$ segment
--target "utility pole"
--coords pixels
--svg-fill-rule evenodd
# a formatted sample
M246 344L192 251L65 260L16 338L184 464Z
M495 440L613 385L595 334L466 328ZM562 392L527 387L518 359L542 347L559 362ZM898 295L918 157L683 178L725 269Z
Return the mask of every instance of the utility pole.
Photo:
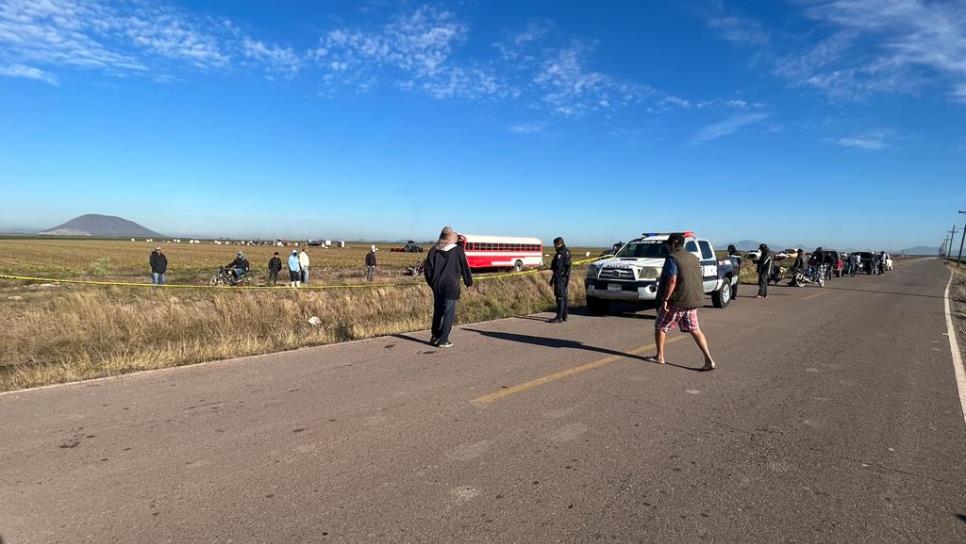
M966 242L966 225L964 225L963 234L962 232L961 241L957 262L957 268L961 266L962 261L963 253L964 242ZM957 213L962 214L966 214L966 211L961 210Z
M958 232L956 225L954 224L952 228L949 232L950 234L949 238L948 249L946 253L946 259L949 260L951 259L952 244L956 233Z

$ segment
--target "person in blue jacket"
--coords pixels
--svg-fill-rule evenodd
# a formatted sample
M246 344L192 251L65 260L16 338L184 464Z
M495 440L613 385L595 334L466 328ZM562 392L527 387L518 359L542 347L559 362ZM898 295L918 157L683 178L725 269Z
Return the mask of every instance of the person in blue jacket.
M301 283L301 269L298 252L297 250L293 250L288 259L288 267L290 274L290 283L291 287L296 288L300 287Z

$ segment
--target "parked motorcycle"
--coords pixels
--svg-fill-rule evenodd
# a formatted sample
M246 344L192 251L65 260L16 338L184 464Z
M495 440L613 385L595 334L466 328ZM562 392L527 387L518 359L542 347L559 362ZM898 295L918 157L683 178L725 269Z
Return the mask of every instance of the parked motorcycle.
M794 285L797 287L801 287L808 284L815 284L820 287L824 287L825 283L826 268L825 265L810 265L803 271L797 272L794 278Z
M772 284L778 284L784 280L787 270L785 267L777 266L773 266L771 273L767 279L767 283Z

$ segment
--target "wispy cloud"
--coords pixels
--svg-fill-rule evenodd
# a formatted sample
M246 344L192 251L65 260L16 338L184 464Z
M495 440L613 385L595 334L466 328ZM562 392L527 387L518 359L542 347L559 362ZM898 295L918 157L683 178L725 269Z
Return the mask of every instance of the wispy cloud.
M691 145L697 145L733 134L745 127L758 123L767 119L770 115L764 112L755 112L753 113L743 113L731 116L723 120L706 126L700 129L691 139Z
M764 44L769 42L769 35L757 21L732 15L716 15L707 19L708 26L717 31L726 39L735 43L750 44Z
M115 76L139 74L158 80L171 80L171 70L224 70L232 68L235 57L246 57L266 66L270 70L292 70L294 55L292 51L254 41L229 22L197 15L160 2L149 3L136 0L122 3L110 3L99 0L0 0L0 56L17 65L33 66L52 76L57 71L66 69L96 71Z
M278 74L286 78L292 78L297 75L302 65L302 59L291 47L283 48L277 45L265 43L246 36L242 41L242 50L245 57L258 61L264 64L269 72L273 74Z
M31 79L45 82L52 85L58 85L58 80L56 76L34 67L17 64L7 66L0 66L0 76Z
M863 132L859 134L832 140L834 144L844 147L855 148L870 151L876 151L885 149L891 145L891 141L894 136L894 131L877 129Z
M588 69L586 65L586 58L593 49L593 44L576 41L569 46L558 50L542 63L533 81L543 94L542 101L551 107L554 112L567 117L577 117L591 111L629 105L640 101L655 91L647 85L622 81L600 72Z
M543 122L530 122L528 123L522 123L514 125L510 127L510 132L517 134L531 134L543 132L547 128L547 123Z
M810 2L806 11L809 17L830 26L836 32L805 52L787 56L779 62L776 72L797 86L816 88L834 97L854 99L881 92L915 92L924 87L936 84L938 76L952 82L953 89L966 82L966 4L959 2L928 2L920 0L823 0Z

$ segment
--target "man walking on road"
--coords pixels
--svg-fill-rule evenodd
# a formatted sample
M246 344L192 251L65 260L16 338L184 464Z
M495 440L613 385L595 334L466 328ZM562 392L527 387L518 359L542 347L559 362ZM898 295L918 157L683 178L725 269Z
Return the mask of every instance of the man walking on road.
M277 283L278 274L282 268L282 264L278 252L275 252L268 264L268 278L265 284L275 286Z
M375 245L371 245L370 251L366 256L365 261L367 276L367 281L373 281L377 265L376 253L378 249Z
M309 284L309 272L310 260L308 255L304 247L298 255L298 259L301 273L301 282L307 285Z
M568 313L568 291L570 276L572 259L569 250L566 246L562 237L557 237L554 241L556 253L551 264L552 276L550 280L550 284L553 288L557 306L557 316L549 321L551 323L558 323L567 321Z
M162 252L160 247L156 247L149 257L149 263L152 274L152 285L164 285L167 266L167 258Z
M665 364L665 346L667 334L674 326L679 326L681 331L690 333L703 354L705 361L702 371L709 371L715 369L715 363L711 356L706 339L699 328L697 313L697 308L703 304L704 298L701 268L697 257L683 249L685 241L684 234L673 232L665 243L668 254L664 264L657 295L658 311L655 327L656 354L646 359L661 364Z
M428 253L424 268L424 276L434 295L434 311L430 344L442 348L452 347L449 337L456 315L456 307L460 294L460 279L468 287L472 286L473 280L463 248L457 244L458 236L451 227L443 227L438 241Z

